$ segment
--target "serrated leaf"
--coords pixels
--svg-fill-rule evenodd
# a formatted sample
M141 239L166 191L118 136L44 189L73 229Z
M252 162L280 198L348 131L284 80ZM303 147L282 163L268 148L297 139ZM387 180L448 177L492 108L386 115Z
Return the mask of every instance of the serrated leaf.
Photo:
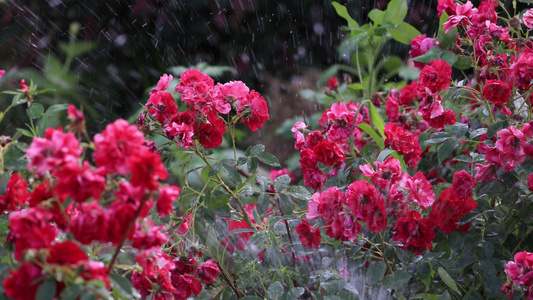
M268 165L275 167L281 167L281 166L278 159L272 154L267 152L263 152L256 156L258 160Z
M311 194L305 187L301 186L292 186L294 187L290 187L288 190L289 195L299 200L307 201L311 199L312 195Z
M267 299L270 300L277 300L281 299L282 295L283 295L284 291L283 285L278 281L276 281L270 285L267 290Z
M258 213L260 214L264 214L268 209L270 205L270 201L269 196L265 193L261 193L258 199L257 208Z
M369 284L374 284L378 282L382 279L385 274L386 270L386 265L384 262L380 261L375 261L370 264L366 274L369 281Z
M215 197L211 197L210 199L206 199L206 205L210 208L216 209L217 208L221 208L225 207L231 198L231 195L227 194L225 194Z
M381 151L385 147L383 139L378 135L374 129L367 124L365 123L360 123L356 126L361 129L369 135L376 143L380 149Z
M290 184L291 180L291 178L287 175L281 175L275 179L273 183L274 189L278 193L282 191Z
M284 295L284 300L297 300L305 291L305 289L301 287L297 287L293 288Z
M384 285L389 288L392 289L399 289L403 287L410 281L411 277L411 276L407 271L403 270L399 270L388 276L384 279Z
M245 155L248 156L255 156L265 151L265 146L261 144L257 144L259 145L253 145L248 147L245 151Z
M277 196L280 202L281 207L281 211L282 209L284 215L291 215L293 212L293 204L289 197L285 194L278 194Z
M241 182L241 177L240 175L235 168L236 167L223 163L222 166L222 170L223 168L224 172L232 182L236 185L240 184Z
M441 163L451 155L461 144L460 140L450 139L440 145L437 151L437 158L439 163Z
M471 57L470 56L458 55L457 56L457 60L453 65L453 67L457 69L462 70L468 69L472 67L473 61Z
M55 280L49 279L40 285L35 295L35 299L38 300L51 300L55 298L57 289Z
M458 294L461 295L461 293L458 288L456 283L453 279L443 268L439 267L438 270L438 272L439 276L444 283L453 291Z
M404 44L409 45L411 44L411 40L416 38L417 36L421 35L420 31L411 25L405 22L401 22L397 27L393 28L391 28L388 30L392 37L397 41Z
M457 138L460 138L465 136L465 135L468 131L468 124L460 123L456 123L453 125L451 125L452 134Z

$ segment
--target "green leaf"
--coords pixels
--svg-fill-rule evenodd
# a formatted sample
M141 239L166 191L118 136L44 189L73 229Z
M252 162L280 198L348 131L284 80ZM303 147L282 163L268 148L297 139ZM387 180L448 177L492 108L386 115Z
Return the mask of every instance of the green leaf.
M457 60L453 65L454 68L461 70L472 68L473 61L471 57L469 56L461 55L457 55Z
M82 294L84 290L83 286L79 285L69 285L71 286L67 286L61 293L61 299L64 300L76 300Z
M504 120L497 122L490 127L487 132L487 138L489 139L493 137L497 132L498 131L508 126L508 122Z
M312 196L310 192L303 186L293 186L288 189L288 194L293 197L299 200L307 201L311 200Z
M259 145L253 145L248 147L245 151L245 155L248 156L255 156L265 151L265 146L261 144L257 144Z
M281 207L281 211L282 209L284 215L291 215L293 212L293 204L289 197L285 194L278 194L277 196L280 202Z
M209 176L213 176L219 173L219 172L221 168L221 164L220 163L216 163L214 164L213 164L209 170L208 174Z
M378 135L374 129L367 124L365 123L359 123L357 126L369 135L376 143L380 149L384 149L385 146L384 143L383 139Z
M69 105L67 104L55 104L48 107L48 108L45 113L45 115L50 116L51 116L58 112L65 110L67 110Z
M405 18L407 14L408 9L406 0L394 0L390 1L385 12L385 14L383 18L383 22L389 22L395 25L398 25L402 23Z
M353 84L348 84L347 86L348 88L356 91L360 90L364 90L366 88L363 84L359 83L351 83Z
M452 134L457 138L460 138L465 136L465 135L468 131L468 124L460 123L456 123L453 125L451 125Z
M240 298L240 300L263 300L262 298L255 296L247 296Z
M255 157L248 157L247 162L247 166L250 172L252 172L252 173L256 171L258 165L257 160Z
M221 208L225 207L231 198L231 195L227 194L225 194L215 197L211 197L210 199L206 199L206 205L210 208L216 209L217 208Z
M369 281L369 284L374 284L380 281L383 277L386 271L386 265L384 262L380 261L375 261L370 264L366 274Z
M333 1L332 4L335 9L337 14L341 17L345 19L347 22L349 27L352 28L359 28L359 24L350 16L345 6L342 5L337 2Z
M222 164L222 168L224 171L224 172L233 183L237 185L241 183L241 177L240 175L235 168L236 167L223 163Z
M305 289L301 287L297 287L293 288L284 295L284 300L297 300L305 291Z
M279 193L285 189L290 183L291 182L291 178L287 175L281 175L275 179L273 183L274 189L275 191Z
M393 149L387 148L381 151L376 160L378 162L383 162L387 157L393 153L397 152Z
M474 130L469 133L470 138L472 139L482 135L488 132L488 129L486 128L479 128L475 130Z
M446 50L449 50L453 45L456 41L457 37L457 29L456 27L451 30L447 33L446 34L444 28L442 28L442 24L446 22L448 18L447 12L443 12L440 18L439 25L439 29L438 33L437 40L439 43L440 47L441 47Z
M276 300L281 299L282 295L283 295L284 291L283 285L278 281L276 281L270 285L267 290L267 299L270 300Z
M426 63L437 60L437 59L441 59L445 61L452 66L458 60L457 55L449 51L443 49L438 46L433 46L435 47L430 48L426 53L420 56L413 58L414 62L415 61Z
M33 119L38 118L43 116L44 112L44 107L39 103L32 103L28 109L27 110L27 115L31 118Z
M269 206L270 206L270 201L269 196L265 193L261 193L258 199L257 208L257 210L259 214L263 214L267 211Z
M36 295L36 300L51 300L55 298L56 292L56 284L55 280L49 279L42 283L38 289Z
M411 44L411 40L415 38L420 35L421 35L420 31L408 23L404 22L403 22L394 28L392 28L388 29L389 32L394 39L399 42L404 44L409 45Z
M437 151L437 158L439 163L441 163L452 154L452 152L458 148L461 144L460 140L450 139L440 145Z
M377 9L373 9L368 13L368 17L376 24L380 25L385 12L381 10Z
M456 283L453 279L443 268L439 267L438 270L438 272L439 276L444 283L453 291L458 294L461 295L461 293L458 288Z
M404 287L410 281L411 277L411 276L407 271L403 270L399 270L388 276L384 279L384 285L389 288L392 289L399 289Z
M128 280L122 276L116 273L112 273L109 278L112 285L121 295L127 298L133 298L133 292L132 283Z
M78 42L63 43L59 43L59 46L62 51L67 55L74 57L80 56L81 55L92 50L93 49L97 46L97 42L87 41L76 41Z
M275 167L281 167L281 166L278 159L272 154L267 152L263 152L257 155L258 160L268 165Z
M380 134L381 134L382 138L385 138L384 130L385 124L381 116L374 105L371 103L369 103L370 107L370 114L372 122Z

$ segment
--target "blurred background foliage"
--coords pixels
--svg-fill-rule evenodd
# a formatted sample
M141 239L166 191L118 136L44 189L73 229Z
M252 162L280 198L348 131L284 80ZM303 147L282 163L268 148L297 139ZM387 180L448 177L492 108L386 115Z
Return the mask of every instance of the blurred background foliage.
M2 88L16 88L20 79L33 80L40 89L51 88L55 91L40 95L39 100L45 107L53 104L69 102L81 107L86 115L90 135L100 131L115 118L129 118L146 102L147 92L163 73L175 71L177 66L212 65L229 66L232 72L219 72L214 81L241 80L264 95L275 122L274 129L290 115L302 115L319 109L316 104L299 98L298 89L315 88L321 70L346 58L337 49L345 34L340 28L346 22L336 14L329 0L305 0L285 1L263 0L208 0L204 1L116 0L92 1L60 0L0 0L0 68L8 71L0 80ZM433 32L437 24L435 1L411 1L407 21L422 32ZM348 0L339 2L347 6L350 13L360 24L367 23L366 16L372 8L386 8L388 0ZM18 124L18 116L24 114L24 106L12 111L0 129L0 134L12 134ZM407 58L409 47L398 43L391 43L384 48L385 54L393 53Z

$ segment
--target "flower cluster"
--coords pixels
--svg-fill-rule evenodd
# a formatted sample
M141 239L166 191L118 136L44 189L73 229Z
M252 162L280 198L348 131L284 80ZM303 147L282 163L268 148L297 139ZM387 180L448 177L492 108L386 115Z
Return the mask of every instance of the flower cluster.
M149 210L154 206L158 214L163 218L174 210L172 204L179 196L181 189L177 186L161 185L158 181L167 179L167 172L161 161L161 157L144 146L144 135L133 125L124 120L117 120L106 127L104 131L94 136L94 166L83 158L84 147L72 132L65 132L60 128L48 128L42 138L36 136L26 151L28 159L28 169L34 173L34 179L29 184L17 172L11 176L5 195L0 196L1 212L10 211L7 241L13 244L15 257L20 264L3 282L6 294L13 299L33 299L39 286L48 280L55 282L58 296L68 285L79 284L91 285L97 280L109 289L109 277L115 257L109 266L102 262L91 260L85 252L87 246L98 244L118 247L116 253L128 240L135 249L150 251L160 248L167 240L167 235L163 232L164 226L156 226L148 217ZM84 120L78 110L78 120Z
M525 288L525 297L529 299L533 298L533 254L526 251L516 253L514 257L514 261L509 261L505 267L505 272L509 279L507 283L502 287L502 292L508 295L511 300L513 297L513 293L512 284L519 285Z
M166 91L173 76L165 74L161 77L156 87L152 90L144 112L139 116L138 123L143 128L149 127L148 115L160 123L166 136L185 149L194 146L196 140L206 149L219 147L222 143L224 134L228 125L232 126L239 120L253 131L257 131L269 118L267 105L264 99L254 90L250 90L242 81L234 81L223 84L219 83L215 85L212 78L196 69L190 69L181 74L179 84L175 87L175 91L181 94L181 101L187 105L188 109L180 113L171 93ZM232 110L235 111L236 117L229 119L229 115ZM223 115L228 115L228 121L224 120Z

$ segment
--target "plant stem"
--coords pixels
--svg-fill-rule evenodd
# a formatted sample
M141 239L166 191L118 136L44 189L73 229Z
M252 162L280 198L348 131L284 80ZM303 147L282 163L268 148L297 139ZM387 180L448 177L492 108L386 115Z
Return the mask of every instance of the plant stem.
M284 222L288 236L288 238L291 244L292 263L294 268L296 268L295 255L293 250L294 244L292 239L290 229L287 221L285 218ZM285 215L281 207L281 205L280 201L278 197L276 197L277 202L279 210L282 216L286 216Z
M220 270L220 272L223 276L226 281L232 289L237 297L238 299L242 298L237 286L236 285L234 286L231 282L227 276L225 271L223 267L221 266L219 262L216 262L216 263Z
M137 210L134 216L128 225L128 226L121 241L117 247L108 267L108 272L110 273L115 263L119 253L133 227L137 218L139 215L145 202L148 198L147 196L143 197Z

